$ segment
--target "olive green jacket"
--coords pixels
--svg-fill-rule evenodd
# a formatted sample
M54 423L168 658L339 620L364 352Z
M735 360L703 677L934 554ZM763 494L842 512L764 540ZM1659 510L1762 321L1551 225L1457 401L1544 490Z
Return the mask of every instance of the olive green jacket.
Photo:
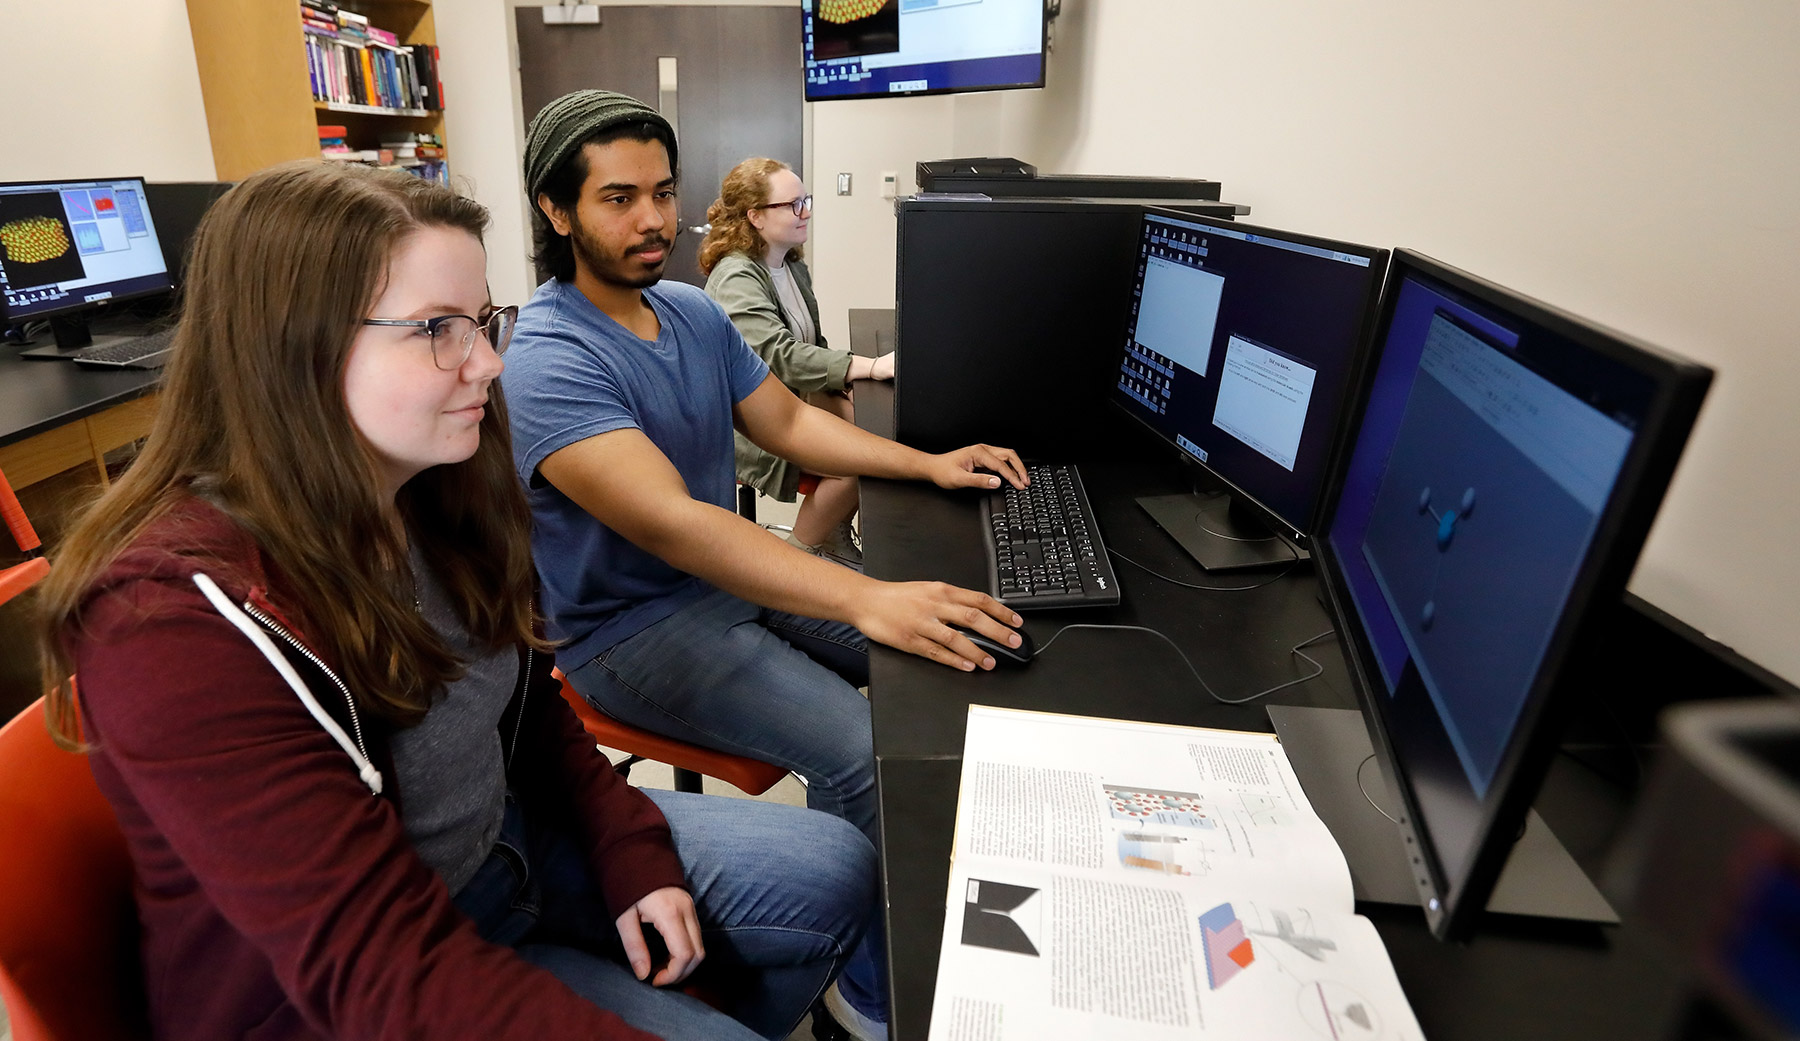
M762 263L744 252L735 252L720 259L711 272L704 290L722 306L751 349L768 363L774 376L799 396L846 391L852 353L830 348L826 345L808 269L800 260L787 265L806 304L814 328L820 330L816 344L797 339L791 332L770 272ZM802 472L795 464L767 453L738 433L734 438L737 479L776 499L793 502Z

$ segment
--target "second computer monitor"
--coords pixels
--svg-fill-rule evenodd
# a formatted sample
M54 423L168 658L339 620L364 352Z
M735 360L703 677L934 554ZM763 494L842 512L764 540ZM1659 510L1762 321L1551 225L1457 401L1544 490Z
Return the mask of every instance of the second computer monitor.
M1199 496L1164 496L1139 502L1203 566L1216 569L1286 562L1304 552L1346 401L1355 384L1387 257L1385 250L1153 209L1143 217L1125 347L1116 378L1115 399L1130 413L1224 483L1226 491Z

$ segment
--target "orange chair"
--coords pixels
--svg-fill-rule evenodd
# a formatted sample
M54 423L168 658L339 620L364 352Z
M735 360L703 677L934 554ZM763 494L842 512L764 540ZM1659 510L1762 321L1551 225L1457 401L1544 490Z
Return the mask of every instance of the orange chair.
M149 1037L141 982L131 862L112 810L98 790L85 757L57 748L46 731L41 698L0 730L0 834L6 837L0 864L0 1001L5 1002L14 1041L136 1041Z
M41 543L4 475L0 472L0 514L18 547L26 554L27 560L0 570L0 604L7 602L39 581L49 573L49 563L41 555Z
M596 744L628 753L628 758L616 766L621 776L627 776L632 765L646 759L667 763L674 769L676 791L701 793L701 774L729 782L750 795L761 795L789 773L782 767L757 760L703 748L631 726L597 710L571 686L559 668L552 672L561 684L561 693Z
M740 516L753 522L757 522L757 490L750 485L739 482L737 486L737 511ZM803 473L799 481L797 491L800 496L809 496L816 492L821 479L817 474ZM792 531L791 527L784 525L765 524L764 527L774 531Z

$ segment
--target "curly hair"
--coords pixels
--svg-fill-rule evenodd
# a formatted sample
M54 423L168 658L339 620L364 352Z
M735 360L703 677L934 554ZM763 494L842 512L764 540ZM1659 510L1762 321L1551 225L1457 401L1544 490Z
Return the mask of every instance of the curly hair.
M769 179L778 170L792 170L787 164L771 158L753 157L741 161L724 177L720 196L708 208L707 219L711 227L699 250L698 264L702 274L710 274L717 262L728 254L741 251L759 259L767 252L767 243L749 219L749 212L768 204ZM786 260L790 262L803 258L803 247L794 247L787 252Z

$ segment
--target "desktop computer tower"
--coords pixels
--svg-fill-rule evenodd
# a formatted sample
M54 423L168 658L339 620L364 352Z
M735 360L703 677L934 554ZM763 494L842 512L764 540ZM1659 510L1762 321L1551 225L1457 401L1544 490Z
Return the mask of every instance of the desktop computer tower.
M1049 199L951 199L914 196L897 203L896 372L894 399L895 439L926 451L942 451L978 442L1000 444L1038 457L1066 454L1092 438L1102 420L1127 318L1142 207L1141 200ZM1198 200L1159 205L1216 215L1223 206L1233 214L1246 208Z

